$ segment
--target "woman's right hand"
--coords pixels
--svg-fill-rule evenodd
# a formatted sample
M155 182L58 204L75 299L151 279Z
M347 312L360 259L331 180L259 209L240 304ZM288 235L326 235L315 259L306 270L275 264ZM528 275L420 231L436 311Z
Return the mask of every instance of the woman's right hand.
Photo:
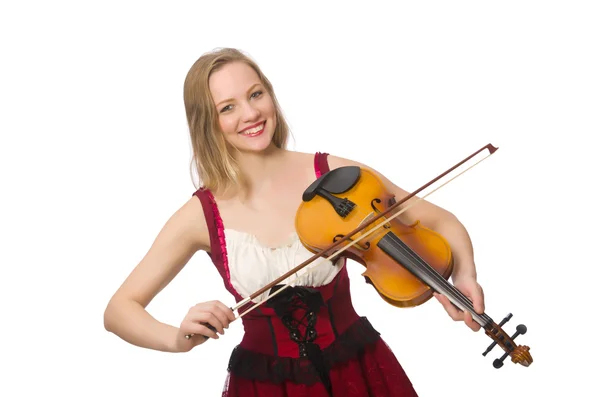
M210 301L197 304L190 309L180 325L176 343L177 351L186 352L190 350L194 347L205 342L208 338L219 339L219 334L223 335L224 331L235 318L234 312L220 301ZM188 340L185 335L194 335ZM212 326L217 332L210 329L207 325Z

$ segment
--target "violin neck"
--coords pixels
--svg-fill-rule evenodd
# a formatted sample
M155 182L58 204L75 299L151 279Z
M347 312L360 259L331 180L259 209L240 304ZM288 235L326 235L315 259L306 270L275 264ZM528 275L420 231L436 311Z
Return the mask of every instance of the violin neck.
M425 284L429 286L432 290L447 297L458 309L470 312L474 320L487 329L494 321L484 313L480 314L475 312L472 302L462 293L450 283L398 237L394 233L390 231L377 243L378 247L397 262L404 267Z

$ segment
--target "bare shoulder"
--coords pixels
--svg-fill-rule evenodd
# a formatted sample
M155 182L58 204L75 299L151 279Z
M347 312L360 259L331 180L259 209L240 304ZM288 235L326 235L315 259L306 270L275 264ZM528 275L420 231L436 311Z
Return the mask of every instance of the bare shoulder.
M416 195L401 206L411 208L401 218L406 222L411 223L417 220L421 220L425 225L431 225L435 223L437 219L444 215L449 214L446 210L426 200L420 200ZM328 160L329 166L331 170L346 166L357 166L364 169L367 169L375 174L387 188L390 191L395 195L397 199L402 199L411 193L390 180L383 174L377 170L363 163L350 159L332 155L328 155ZM418 204L415 203L419 200Z
M301 174L303 183L310 183L314 179L315 171L314 165L315 153L304 152L294 151L288 151L288 157L292 161L288 161L288 169L293 170L294 173L299 173L301 170L302 176Z
M210 251L210 237L205 215L203 206L199 198L194 194L175 212L169 220L172 225L174 230L179 230L189 243L192 249L199 250Z
M351 166L357 166L368 170L372 172L377 175L387 187L393 190L397 193L409 194L389 180L381 173L375 169L368 165L354 160L333 155L328 155L327 161L328 159L329 168L332 170L342 167Z
M370 167L357 161L329 154L327 158L328 163L331 170L342 167L347 166L358 166L362 168L366 168L371 169Z
M313 160L315 155L315 153L304 152L288 150L288 155L292 158L293 158L295 162L301 162L299 163L305 164Z
M398 196L404 196L409 194L407 191L398 186L387 178L380 172L373 168L363 163L354 160L333 155L329 155L328 160L329 168L332 170L342 167L351 166L357 166L361 168L366 169L374 173L381 181L385 186Z

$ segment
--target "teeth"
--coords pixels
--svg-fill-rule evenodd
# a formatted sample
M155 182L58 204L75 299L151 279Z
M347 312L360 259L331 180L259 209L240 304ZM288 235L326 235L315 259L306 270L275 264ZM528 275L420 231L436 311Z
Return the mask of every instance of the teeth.
M251 129L244 131L242 134L248 135L253 134L259 131L263 128L264 124L264 123L260 125Z

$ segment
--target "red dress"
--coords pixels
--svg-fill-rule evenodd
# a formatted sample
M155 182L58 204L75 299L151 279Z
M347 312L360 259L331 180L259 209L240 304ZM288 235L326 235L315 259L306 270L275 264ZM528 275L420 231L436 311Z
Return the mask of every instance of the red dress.
M245 332L241 342L232 352L228 367L228 375L221 397L366 397L417 396L410 381L395 356L366 318L358 315L352 306L347 269L344 265L332 281L324 285L315 287L303 286L289 287L241 318ZM231 284L223 224L214 198L208 190L200 189L194 193L201 201L211 236L211 259L222 277L226 288L239 303L243 298ZM329 170L326 153L316 153L315 158L316 178ZM240 312L251 306L247 304Z

